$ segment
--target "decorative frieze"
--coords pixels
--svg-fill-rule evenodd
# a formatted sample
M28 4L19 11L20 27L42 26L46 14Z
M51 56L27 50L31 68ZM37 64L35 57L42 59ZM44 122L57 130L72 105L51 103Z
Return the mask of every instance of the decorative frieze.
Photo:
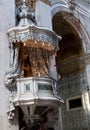
M58 48L58 43L61 39L61 37L56 35L54 32L47 29L46 29L39 27L33 25L33 26L20 27L16 27L9 30L8 31L7 33L9 37L9 41L10 43L15 42L22 42L27 44L27 41L30 40L29 44L30 46L31 41L33 45L31 46L36 46L37 43L39 48L40 47L44 48L46 46L47 46L46 48L52 50L50 49Z

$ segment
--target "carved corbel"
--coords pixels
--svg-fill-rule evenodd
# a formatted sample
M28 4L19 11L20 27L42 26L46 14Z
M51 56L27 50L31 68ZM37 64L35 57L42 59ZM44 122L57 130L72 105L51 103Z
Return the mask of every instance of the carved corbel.
M15 114L15 107L12 101L13 99L14 94L13 91L10 91L9 106L9 108L7 112L8 116L8 119L11 120L14 118Z

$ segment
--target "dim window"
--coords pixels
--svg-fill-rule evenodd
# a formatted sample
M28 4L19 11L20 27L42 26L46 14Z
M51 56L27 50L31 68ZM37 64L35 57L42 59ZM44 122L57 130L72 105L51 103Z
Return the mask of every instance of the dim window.
M66 100L67 106L67 110L73 110L83 108L82 100L82 96L78 96L80 97L76 97L69 99Z
M30 84L25 84L25 91L30 91Z
M38 89L41 90L48 90L53 91L52 86L49 84L38 84Z

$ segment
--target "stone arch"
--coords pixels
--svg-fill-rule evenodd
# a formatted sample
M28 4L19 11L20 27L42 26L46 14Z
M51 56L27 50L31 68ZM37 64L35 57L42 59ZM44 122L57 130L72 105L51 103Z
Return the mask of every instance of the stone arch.
M78 34L78 35L80 38L82 42L82 45L84 53L86 53L90 52L90 40L87 32L84 26L83 19L82 21L78 21L80 20L75 16L70 13L70 10L67 4L63 5L65 4L54 4L51 8L52 20L53 18L58 12L61 13L62 17L75 29Z
M72 55L74 54L79 56L79 57L84 54L83 43L82 45L82 40L75 28L69 23L71 22L68 22L64 17L64 13L66 12L61 12L59 13L60 12L56 13L52 21L53 25L53 29L57 34L62 36L62 40L60 41L59 48L60 48L59 55L61 55L61 53L63 54L66 54L66 53L67 52L67 55L69 56L68 54L71 54L68 52L67 51L68 50L69 52L69 50L72 51L73 48L73 50L73 53L71 53ZM65 50L66 50L65 52L65 53L64 53L63 52ZM71 49L71 50L69 49L70 47ZM74 48L75 48L74 50L73 47ZM72 57L71 55L70 57Z
M62 40L61 40L59 45L60 51L57 52L56 62L57 66L57 71L61 76L65 74L69 74L83 71L85 68L84 59L83 61L85 54L86 56L89 52L90 45L89 44L89 38L85 28L83 22L79 21L79 19L70 13L70 11L67 5L63 5L63 6L59 4L59 6L57 5L53 5L52 9L51 7L52 17L52 25L56 24L55 25L53 29L57 34L62 36ZM66 32L59 34L56 32L63 32L62 27L66 27L65 30ZM55 21L53 23L53 19L57 21ZM66 22L63 24L64 20ZM66 26L63 25L65 25L66 23ZM63 23L62 21L63 19ZM60 25L62 26L59 26ZM57 30L59 31L56 31ZM64 35L61 35L62 34ZM70 40L71 39L73 40Z

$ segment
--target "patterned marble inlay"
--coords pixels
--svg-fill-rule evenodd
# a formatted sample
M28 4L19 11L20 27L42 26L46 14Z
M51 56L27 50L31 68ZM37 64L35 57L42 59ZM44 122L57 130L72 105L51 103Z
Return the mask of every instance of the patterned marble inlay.
M89 130L90 128L90 111L86 109L81 109L69 111L67 111L66 99L81 95L85 93L86 92L88 92L87 87L88 83L87 85L87 79L86 74L85 72L81 72L83 73L69 75L65 77L61 77L63 78L59 81L59 90L58 90L60 94L61 98L62 96L64 100L64 104L61 106L62 120L63 125L62 123L63 130Z

